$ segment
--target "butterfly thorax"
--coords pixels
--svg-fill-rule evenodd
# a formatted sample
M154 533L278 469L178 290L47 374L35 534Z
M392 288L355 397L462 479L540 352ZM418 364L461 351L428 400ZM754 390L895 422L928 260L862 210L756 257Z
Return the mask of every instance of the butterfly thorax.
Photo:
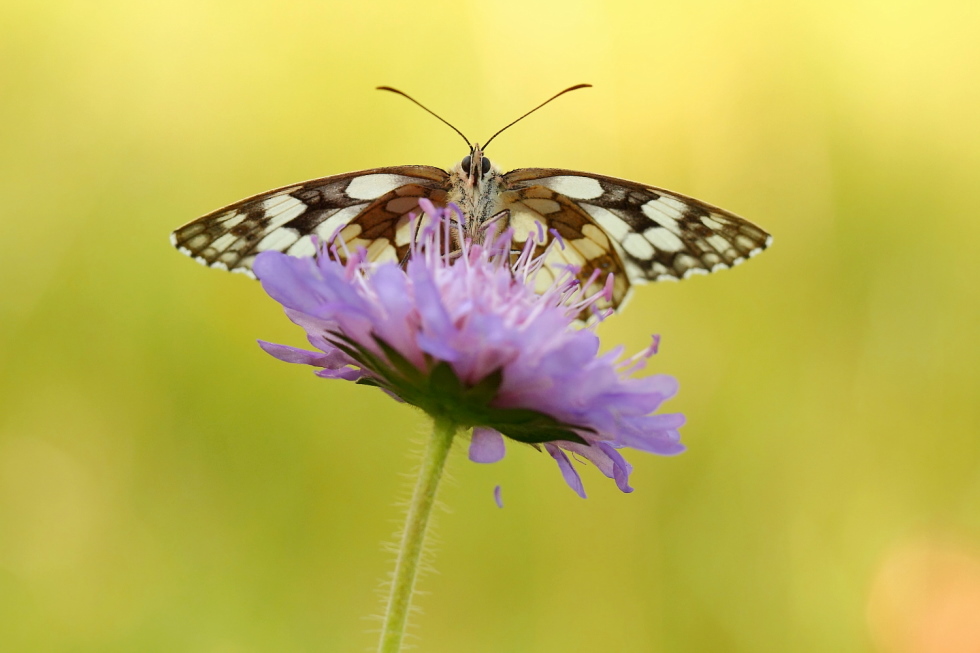
M476 243L482 242L485 235L484 225L504 209L501 199L501 191L504 184L503 176L499 169L491 164L477 144L471 149L471 153L450 170L446 200L459 206L465 217L465 232Z

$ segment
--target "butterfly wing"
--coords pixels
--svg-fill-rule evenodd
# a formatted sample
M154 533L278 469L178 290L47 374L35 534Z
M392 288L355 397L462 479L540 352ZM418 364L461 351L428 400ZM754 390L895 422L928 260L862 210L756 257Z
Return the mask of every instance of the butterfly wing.
M208 266L252 275L251 267L257 254L264 251L278 251L298 256L313 255L313 236L326 241L339 231L350 248L365 247L371 260L401 260L407 253L410 241L409 212L418 212L418 199L425 196L439 206L445 203L448 173L438 168L427 166L401 166L380 168L316 179L265 192L210 213L175 230L170 241L182 252Z
M574 266L580 269L578 276L585 284L598 269L599 274L588 291L593 292L600 290L610 272L614 275L613 298L610 306L616 307L625 299L629 289L629 278L625 271L623 261L615 247L603 230L597 227L593 219L573 200L542 185L530 185L501 192L501 207L509 213L507 226L513 229L515 243L518 249L532 233L537 235L540 224L545 237L536 248L535 255L541 255L555 233L561 242L549 251L543 267L537 277L538 290L543 291L565 267ZM600 302L599 308L606 307Z
M771 244L772 237L761 228L730 212L678 193L617 178L559 169L532 169L517 169L504 175L505 196L542 196L553 202L573 204L611 239L613 251L621 258L626 277L624 284L683 279L696 274L705 274L734 266L759 253ZM589 231L584 224L576 229L584 235ZM546 214L545 226L550 226L550 216ZM601 239L593 241L602 247ZM607 250L601 256L612 255Z

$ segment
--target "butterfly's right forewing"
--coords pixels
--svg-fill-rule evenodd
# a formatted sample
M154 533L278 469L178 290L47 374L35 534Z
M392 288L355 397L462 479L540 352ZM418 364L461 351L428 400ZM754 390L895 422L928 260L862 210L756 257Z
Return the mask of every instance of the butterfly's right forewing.
M314 254L313 237L326 241L339 232L350 248L365 247L372 259L397 258L407 252L409 212L418 212L418 198L425 197L440 205L444 202L449 174L438 168L427 166L400 166L374 169L307 181L263 193L210 213L174 231L170 240L180 251L208 266L249 274L256 255L264 251L278 251L299 256Z

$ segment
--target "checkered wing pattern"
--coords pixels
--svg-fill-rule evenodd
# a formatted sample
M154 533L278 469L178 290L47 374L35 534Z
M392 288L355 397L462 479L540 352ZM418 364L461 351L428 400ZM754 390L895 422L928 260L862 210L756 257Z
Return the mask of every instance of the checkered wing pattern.
M327 241L338 232L350 248L365 247L371 260L402 260L407 254L412 235L409 223L409 213L419 213L418 199L425 196L439 206L445 203L448 174L439 168L427 166L400 166L374 169L311 180L266 192L210 213L175 230L170 241L182 252L207 266L252 275L251 267L257 254L266 251L279 251L298 256L308 256L314 253L313 237Z
M528 220L541 221L544 227L556 229L568 246L564 249L573 264L584 258L585 265L623 275L616 278L614 305L620 305L631 285L652 281L677 280L732 267L758 254L771 244L773 238L762 229L737 215L681 194L616 178L558 169L518 169L504 175L505 189L503 193L505 206L517 205L515 229L519 234L535 228Z

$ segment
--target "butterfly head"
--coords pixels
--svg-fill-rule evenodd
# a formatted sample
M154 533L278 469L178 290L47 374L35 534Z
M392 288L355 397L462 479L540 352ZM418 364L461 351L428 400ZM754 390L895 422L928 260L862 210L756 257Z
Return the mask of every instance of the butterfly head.
M479 188L483 179L491 173L492 165L489 159L485 157L478 143L471 147L470 154L465 157L459 164L459 171L470 188Z

